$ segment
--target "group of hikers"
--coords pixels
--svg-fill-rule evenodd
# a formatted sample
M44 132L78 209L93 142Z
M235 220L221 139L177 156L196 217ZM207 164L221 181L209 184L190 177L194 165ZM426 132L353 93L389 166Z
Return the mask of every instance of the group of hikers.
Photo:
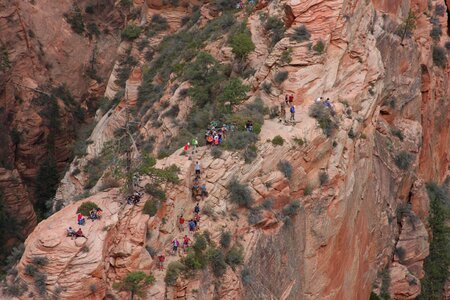
M296 113L295 107L293 103L294 99L294 97L291 93L291 95L286 94L285 97L285 101L280 104L279 122L283 122L286 124L288 123L286 114L286 110L287 106L289 108L290 116L289 122L292 122L292 124L295 124L295 111Z
M336 112L333 104L330 99L331 98L328 98L325 100L324 101L322 96L320 97L318 97L315 101L315 103L323 104L324 105L328 108L329 108L331 115L334 116Z
M143 192L139 192L137 191L127 197L127 204L131 205L135 205L139 203L141 199L142 195L143 197Z
M244 9L245 7L244 2L242 1L238 1L240 2L236 3L236 9ZM256 0L248 0L247 3L249 5L254 6L256 4Z
M208 195L206 184L204 180L200 186L200 178L201 180L200 174L201 170L200 163L197 161L194 168L195 170L195 175L192 187L192 196L195 200L196 199L200 196L203 201Z
M86 238L83 233L80 227L78 230L79 231L75 231L72 227L68 227L67 232L67 236L73 238L71 239L76 239L78 237L82 237Z
M205 135L205 140L207 145L214 146L212 145L217 146L222 143L223 139L224 140L229 129L228 128L224 123L223 126L215 127L217 126L212 126L206 130Z
M102 209L97 207L96 209L95 207L90 210L88 217L88 219L91 219L92 221L100 219L103 213ZM67 230L67 236L72 237L72 239L76 239L78 237L85 237L81 229L81 227L76 232L72 227L68 227ZM82 213L78 212L77 215L77 223L79 226L83 226L86 222L85 218Z

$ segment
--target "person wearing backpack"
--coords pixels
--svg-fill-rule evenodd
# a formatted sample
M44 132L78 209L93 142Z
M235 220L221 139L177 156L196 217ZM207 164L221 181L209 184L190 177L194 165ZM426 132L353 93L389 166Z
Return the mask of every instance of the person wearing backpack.
M290 108L291 118L290 116L290 121L295 122L295 108L293 104Z
M180 244L178 240L175 238L172 242L172 255L176 255L178 252L178 248Z

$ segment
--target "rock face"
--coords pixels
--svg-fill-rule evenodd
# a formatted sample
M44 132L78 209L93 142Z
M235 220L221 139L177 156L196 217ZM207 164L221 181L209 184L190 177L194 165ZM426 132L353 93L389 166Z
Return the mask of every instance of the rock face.
M54 258L55 269L72 266L72 259L79 263L86 262L86 268L76 268L58 279L50 266L44 270L50 274L46 291L53 293L59 284L66 289L61 297L69 299L79 290L84 297L90 295L87 286L92 282L100 287L92 298L116 293L110 286L131 270L144 270L155 275L155 284L148 289L150 299L368 299L380 270L387 270L390 276L389 293L393 299L414 299L421 292L420 281L423 276L423 261L429 253L427 225L428 203L424 182L432 180L441 182L449 172L449 103L440 100L448 98L448 66L436 67L431 56L430 17L432 11L421 1L309 1L289 0L258 5L258 12L283 19L287 28L285 36L271 48L260 17L251 12L248 23L256 49L249 57L249 65L257 71L246 80L252 89L249 102L259 96L269 106L279 105L286 93L294 94L297 123L287 126L275 120L265 120L257 144L257 157L248 165L242 158L242 153L226 151L214 159L207 147L186 154L180 149L168 157L157 161L157 167L164 168L174 164L180 168L178 184L163 184L167 198L152 218L141 215L142 206L120 208L116 201L125 197L116 190L99 193L99 183L90 191L97 194L90 199L111 210L101 222L88 223L90 245L98 251L81 254L78 244L59 235L41 233L71 222L78 203L70 204L83 189L86 174L72 175L75 167L84 167L89 160L100 154L106 142L114 140L114 132L125 125L126 113L123 100L100 119L92 134L86 157L74 161L59 187L58 196L67 206L39 225L26 242L27 248L19 266L19 276L31 284L31 279L23 271L33 256L46 254ZM242 244L245 267L227 268L224 276L218 281L208 268L188 277L180 276L173 287L164 283L164 272L156 271L150 254L169 253L173 237L180 240L185 232L178 232L176 218L182 213L189 217L195 204L190 193L194 161L201 161L203 180L210 195L200 205L210 209L201 218L201 231L209 230L211 240L217 245L224 230L232 233L232 245ZM179 132L178 121L185 121L192 104L190 98L179 96L190 85L172 74L159 100L151 103L139 122L139 133L146 138L152 137L159 146ZM334 102L336 127L330 136L326 136L308 112L318 96L329 97ZM228 185L233 177L248 186L254 202L251 212L231 202ZM233 59L223 36L204 48L224 64ZM417 17L417 29L403 41L395 33L398 25L407 17L410 7ZM136 67L127 82L130 99L134 101L141 78L140 69ZM147 1L147 17L166 11L165 1ZM291 38L299 25L305 25L311 36L309 41L298 42ZM201 7L200 25L216 14L209 3ZM290 177L277 165L282 160L287 160L293 169ZM115 94L115 70L108 81L107 93ZM299 200L297 210L290 216L285 210L292 200ZM164 114L177 104L180 113L172 120ZM275 146L270 142L277 134L285 140L282 146ZM288 72L288 79L280 84L275 76L282 71ZM67 256L54 254L52 248L61 250L60 244L68 248ZM281 62L281 55L289 49L292 57L291 62ZM260 91L263 83L272 83L271 93ZM164 34L158 34L149 41L150 45L157 44ZM152 180L143 174L140 189ZM181 25L172 20L169 30L174 31ZM322 52L313 49L320 41L325 45ZM271 207L263 209L259 206L271 198ZM166 264L181 258L167 255ZM249 213L261 209L255 221ZM113 227L106 232L102 231L102 224ZM440 18L441 26L447 27L447 19ZM448 36L442 36L440 43L448 42ZM244 19L243 13L237 12L238 19Z

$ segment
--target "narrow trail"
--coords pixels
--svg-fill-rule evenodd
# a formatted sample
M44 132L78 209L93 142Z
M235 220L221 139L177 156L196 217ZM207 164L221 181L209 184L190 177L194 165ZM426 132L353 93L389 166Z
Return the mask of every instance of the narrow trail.
M206 180L206 171L202 165L202 159L205 155L208 149L207 147L198 147L195 153L190 149L191 154L185 159L190 159L191 162L185 176L184 194L179 196L174 202L174 207L170 219L166 222L170 222L173 224L174 228L173 232L169 233L170 237L164 245L162 250L156 255L165 254L164 270L158 270L157 263L154 264L153 274L155 278L155 286L165 286L164 279L167 267L171 263L179 260L186 255L182 249L183 239L186 234L191 240L190 245L194 242L194 234L203 231L190 232L188 226L187 222L193 217L195 204L198 203L192 199L192 193L193 179L196 175L194 170L195 164L198 161L202 167L200 177L200 183ZM180 244L177 254L172 255L172 242L176 238ZM182 214L185 220L184 229L181 233L178 227L178 221L181 214ZM208 198L200 202L200 209L202 209ZM202 215L202 211L200 211L200 215ZM157 261L157 257L153 258ZM149 293L154 295L154 293Z

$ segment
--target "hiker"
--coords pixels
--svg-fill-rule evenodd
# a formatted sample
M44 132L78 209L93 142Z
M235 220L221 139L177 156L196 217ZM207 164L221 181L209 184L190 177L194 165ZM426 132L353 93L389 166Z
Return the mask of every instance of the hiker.
M103 213L102 209L98 208L97 209L97 219L100 219Z
M193 147L193 153L196 152L198 144L198 142L197 137L196 137L194 138L193 138L191 143Z
M83 233L80 227L77 232L75 234L75 239L79 237L82 237L86 238Z
M219 136L216 134L214 137L214 145L217 146L219 145L220 141L219 140Z
M158 256L158 269L160 270L164 270L164 264L165 258L164 254L162 254Z
M187 251L187 249L189 246L190 239L186 234L183 239L183 248L186 253Z
M179 241L175 238L172 242L172 255L174 255L178 253Z
M335 111L334 106L330 99L328 98L327 98L324 103L325 106L329 108L331 115L333 116L335 115Z
M206 189L206 184L203 183L201 187L201 196L202 200L208 196L207 187Z
M199 162L197 161L195 165L195 173L196 175L200 175L201 171L201 168Z
M248 132L252 132L253 130L253 124L251 120L248 120L245 127Z
M194 232L195 230L196 225L193 219L190 219L188 223L189 229L190 232Z
M286 104L282 103L280 105L280 115L279 122L283 122L286 123L286 114L285 105Z
M285 96L285 102L286 106L289 106L289 97L287 93Z
M189 142L185 144L183 148L183 149L186 153L188 150L190 145Z
M290 108L290 114L291 112L290 121L295 122L295 108L293 104Z
M89 217L93 222L96 218L97 220L97 212L95 208L93 208L90 212Z
M292 93L289 97L289 105L292 106L293 105L294 97Z
M198 214L200 211L199 202L197 202L196 206L194 208L194 213Z
M179 218L178 223L178 227L181 233L182 232L184 231L184 226L185 220L182 214Z
M315 103L322 103L323 101L323 97L321 96L322 97L318 97L315 101Z
M73 239L75 237L76 233L76 231L71 227L70 226L67 230L67 236L72 238Z
M195 225L195 229L197 232L200 228L199 224L200 222L200 214L196 213L194 216L194 219L193 220L196 226Z
M80 225L84 225L85 223L85 219L81 213L78 213L77 218L77 224Z

